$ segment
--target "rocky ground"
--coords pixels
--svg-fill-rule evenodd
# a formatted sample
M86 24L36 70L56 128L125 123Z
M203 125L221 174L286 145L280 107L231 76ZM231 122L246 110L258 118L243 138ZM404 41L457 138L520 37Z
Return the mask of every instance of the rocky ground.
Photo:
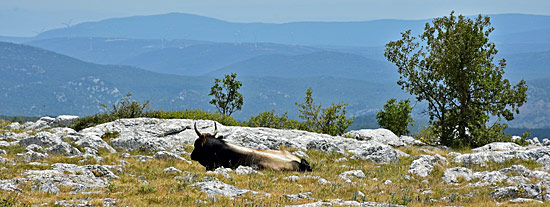
M167 120L146 118L122 119L77 131L67 127L79 118L72 116L62 116L55 118L44 117L37 121L22 124L3 122L0 129L0 188L2 201L9 206L140 206L148 205L167 206L202 206L206 205L231 206L424 206L476 206L515 205L519 206L550 205L550 141L545 140L541 143L536 139L525 147L512 143L493 143L468 151L457 152L443 147L426 146L421 142L406 136L398 137L386 129L352 131L340 137L295 130L286 130L224 126L218 123L219 132L228 142L242 146L261 149L285 149L308 160L314 169L311 173L260 171L242 166L236 169L219 168L214 171L206 172L202 166L189 158L193 143L197 136L191 127L196 122L201 133L213 131L213 121L176 119Z

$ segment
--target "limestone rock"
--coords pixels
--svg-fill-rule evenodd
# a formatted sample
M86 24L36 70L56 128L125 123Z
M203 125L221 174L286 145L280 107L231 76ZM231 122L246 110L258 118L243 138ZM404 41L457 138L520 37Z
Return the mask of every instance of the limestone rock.
M304 175L302 176L296 176L292 175L294 176L288 176L283 178L283 179L288 180L294 181L295 182L301 179L317 179L318 183L322 185L328 184L332 183L331 182L319 176Z
M82 154L78 149L69 144L65 142L60 142L62 143L57 144L45 149L44 151L49 154L63 155L68 156L73 156Z
M250 127L239 127L227 126L217 123L218 135L223 136L225 141L240 146L261 149L267 149L278 150L280 146L288 148L295 148L299 150L316 149L325 152L336 152L342 154L346 151L353 152L357 155L352 159L365 159L380 163L385 163L399 160L401 156L407 156L406 154L385 144L372 141L366 141L296 130L273 129L258 127L254 128ZM125 151L130 151L138 149L148 151L165 151L176 148L184 144L193 144L197 137L196 133L191 129L195 122L199 131L204 132L214 132L214 122L207 120L168 119L136 118L134 119L122 119L85 129L78 133L100 137L105 133L115 131L119 132L120 136L110 140L111 147Z
M23 146L27 146L33 144L35 144L42 147L49 147L60 144L63 142L60 138L51 133L47 132L40 132L36 134L36 135L25 138L19 141L19 145Z
M183 161L189 164L191 164L191 161L189 161L182 157L174 153L165 151L160 151L156 153L155 153L154 157L157 159L162 160L170 160L170 159Z
M26 162L36 161L41 160L49 156L46 154L41 153L32 151L29 151L25 153L19 153L15 156L25 161Z
M442 179L445 183L449 184L453 184L458 183L458 181L459 177L463 178L465 181L469 181L474 178L474 174L473 173L470 169L462 167L453 167L455 168L450 168L445 170L444 175Z
M78 116L68 115L61 115L57 117L56 117L51 124L51 127L67 127L74 124L75 123L79 120L79 118Z
M533 202L543 204L544 202L538 200L526 198L515 198L517 199L513 199L508 202L515 203L528 203Z
M314 200L316 199L311 198L312 194L311 192L303 192L305 193L291 194L284 194L285 198L292 201L296 201L304 199Z
M71 187L74 192L82 192L86 190L107 187L109 178L119 178L110 170L116 168L116 166L110 166L92 165L80 166L72 164L57 163L52 165L52 169L48 170L28 170L23 172L22 175L26 177L28 181L34 182L33 189L38 190L55 192L57 187L56 188L52 187L60 185Z
M394 162L400 160L400 156L408 156L407 154L393 148L388 145L381 144L375 143L366 143L353 150L349 151L354 154L350 159L367 160L372 161L378 163L387 163Z
M22 190L16 185L16 181L14 179L8 180L1 180L0 178L0 190L3 191L17 191L22 192Z
M169 167L167 168L166 168L162 171L165 173L181 173L182 171L174 167Z
M423 143L419 141L415 140L411 137L404 136L400 137L396 136L394 133L387 129L379 128L381 129L369 129L353 130L348 132L343 136L350 137L354 137L355 139L382 143L395 147L401 147L416 144L423 145Z
M235 173L237 174L246 175L250 175L259 174L263 175L263 173L257 171L252 168L253 167L247 166L239 166L235 169Z
M348 171L344 172L339 175L340 179L342 179L351 182L351 178L358 178L360 179L365 178L365 175L363 171L361 170L351 170L353 171Z
M495 199L496 200L501 200L517 198L518 197L520 193L517 187L513 186L509 186L511 187L504 187L498 188L490 194L491 198Z
M433 156L427 155L420 155L420 157L412 162L409 168L408 174L409 173L421 177L425 177L429 175L434 168L434 166L438 163L442 165L447 164L447 160L443 157L437 154Z
M473 152L477 152L494 151L500 151L521 150L525 150L525 147L523 147L515 143L509 142L494 142L484 145L484 146L472 149Z
M245 189L242 189L222 182L216 179L212 179L214 180L204 181L198 182L190 186L198 187L203 192L211 196L218 195L220 195L233 198L236 197L240 196L246 193L258 194L257 193L257 192Z

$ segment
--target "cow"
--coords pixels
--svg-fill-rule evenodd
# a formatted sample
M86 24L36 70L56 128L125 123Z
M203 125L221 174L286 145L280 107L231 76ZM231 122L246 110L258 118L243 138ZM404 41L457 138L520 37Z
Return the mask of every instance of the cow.
M215 121L214 123L215 129L213 134L207 133L200 133L195 122L194 129L199 138L194 143L194 149L191 155L191 159L198 162L206 168L206 170L213 170L219 167L225 167L234 169L241 165L254 167L260 169L269 169L275 171L299 171L303 172L312 170L308 162L304 159L298 157L284 150L269 150L253 149L239 146L228 143L223 139L223 136L216 137L218 131Z

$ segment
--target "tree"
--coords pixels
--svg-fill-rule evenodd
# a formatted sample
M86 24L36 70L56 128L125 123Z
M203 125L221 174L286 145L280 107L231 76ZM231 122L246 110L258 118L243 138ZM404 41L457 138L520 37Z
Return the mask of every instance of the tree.
M330 107L322 110L321 105L316 105L312 96L312 91L310 87L306 91L306 96L303 103L299 104L295 103L297 105L300 112L299 116L304 122L301 127L306 130L311 131L333 135L340 135L346 132L346 129L352 124L353 120L346 117L346 108L347 104L344 104L341 100L338 104L333 103Z
M222 80L215 78L215 85L211 87L211 92L210 90L209 96L215 96L209 103L214 105L220 113L229 116L234 112L242 109L243 101L243 96L238 91L242 84L240 81L236 80L237 74L231 72L231 75L225 75L225 78ZM221 82L224 85L220 85Z
M397 83L411 94L416 96L418 101L427 101L430 121L436 131L440 135L441 143L452 147L465 146L475 147L494 141L502 141L508 139L502 131L508 125L501 123L503 117L507 121L514 119L514 113L519 113L519 109L526 101L526 93L527 87L524 80L512 86L509 80L503 78L506 62L503 58L496 64L492 63L497 52L494 43L489 42L489 34L495 29L490 26L490 17L480 15L474 19L467 18L461 15L456 17L452 11L449 17L436 18L430 23L426 24L424 33L418 36L422 44L412 35L410 30L402 33L402 39L389 42L386 46L385 55L388 60L396 65L400 74L400 79ZM494 118L493 125L489 124L489 118Z
M412 124L414 120L412 119L411 114L412 108L409 100L401 100L396 105L396 99L391 98L384 106L384 109L378 112L376 117L380 126L384 128L388 129L393 132L398 136L410 133L408 126Z

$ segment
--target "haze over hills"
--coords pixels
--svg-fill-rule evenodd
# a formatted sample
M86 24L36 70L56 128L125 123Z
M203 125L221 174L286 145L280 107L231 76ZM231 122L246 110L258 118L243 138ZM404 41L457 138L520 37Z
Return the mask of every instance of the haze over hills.
M319 51L319 49L309 47L284 45L265 43L252 44L252 43L241 44L229 43L217 43L215 44L203 44L193 45L186 47L178 47L166 48L144 53L122 61L120 64L129 65L148 69L157 72L182 75L204 75L219 68L255 57L265 55L275 54L288 55L299 55Z
M351 105L347 106L353 115L373 114L381 108L387 99L408 97L395 83L398 77L395 67L384 59L384 43L400 38L400 32L410 29L417 33L422 31L425 23L431 20L382 20L358 22L296 22L280 24L254 23L235 23L189 14L173 13L162 15L127 17L80 24L65 28L46 31L33 38L0 37L0 39L32 45L56 52L55 53L21 45L5 47L1 54L4 58L0 65L3 74L0 94L8 100L0 109L0 114L35 115L69 113L83 115L95 113L99 108L96 102L111 103L121 98L125 93L130 92L139 100L152 100L155 107L167 110L189 108L214 109L208 103L208 91L213 83L213 77L220 77L231 72L237 72L239 79L243 81L242 92L246 99L242 111L234 115L242 120L263 111L275 109L279 112L289 111L289 115L296 117L296 102L302 102L306 88L312 86L315 94L324 105L341 100ZM514 14L490 15L492 24L495 29L489 40L496 43L499 54L496 59L506 58L508 65L505 76L514 82L525 78L529 86L529 99L511 126L520 127L550 127L548 100L550 88L545 85L550 79L549 63L550 41L548 34L550 27L550 16ZM24 94L23 98L16 97L16 94Z
M380 20L352 22L295 22L279 24L261 23L234 23L196 15L180 13L167 14L148 16L139 16L109 19L96 22L81 23L67 28L55 29L40 33L36 38L42 39L57 37L94 37L148 39L188 39L218 42L265 42L296 45L328 45L351 46L384 46L388 41L400 38L400 32L410 29L417 33L422 31L426 22L431 20ZM520 43L533 42L549 42L548 37L545 32L549 29L550 16L514 14L504 14L500 15L490 15L492 24L496 29L493 34L494 42ZM524 38L524 34L530 35L528 40Z
M215 110L208 102L210 98L207 95L214 79L210 77L169 75L151 72L133 67L102 65L85 62L63 55L34 47L24 45L0 42L0 82L0 95L4 103L0 106L0 114L34 116L69 113L79 115L88 115L98 112L101 108L98 103L112 104L128 93L132 93L135 98L142 101L151 100L154 108L169 110L195 108ZM319 102L325 105L340 100L350 104L349 111L353 114L360 114L374 111L390 97L402 97L406 95L393 84L375 84L364 81L330 77L311 76L306 78L295 79L266 77L262 78L252 77L239 78L243 83L242 92L245 99L243 110L236 113L235 118L245 119L264 111L274 109L279 112L289 111L289 116L296 117L297 112L294 102L302 102L307 88L312 87Z
M363 80L375 83L395 83L399 77L397 73L389 63L370 59L357 55L347 53L331 52L323 51L325 52L318 52L301 55L268 55L260 56L236 63L226 66L218 70L209 73L210 76L221 77L225 74L234 72L243 76L268 77L282 77L286 78L293 77L298 78L311 77L313 74L321 76L327 76Z

